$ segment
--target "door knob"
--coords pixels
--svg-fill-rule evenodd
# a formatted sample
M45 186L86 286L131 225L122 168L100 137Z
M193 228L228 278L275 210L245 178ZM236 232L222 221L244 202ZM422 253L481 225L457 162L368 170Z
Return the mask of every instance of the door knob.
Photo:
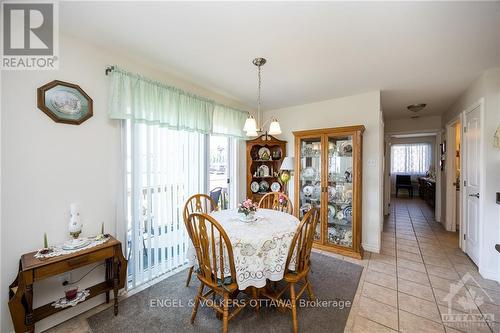
M469 194L470 197L474 197L479 198L480 197L479 193L475 193L477 194Z

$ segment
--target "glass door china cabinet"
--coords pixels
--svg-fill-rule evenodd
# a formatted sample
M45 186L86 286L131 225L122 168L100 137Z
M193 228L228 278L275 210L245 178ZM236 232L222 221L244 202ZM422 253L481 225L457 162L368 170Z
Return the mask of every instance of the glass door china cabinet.
M347 127L300 131L294 132L295 140L295 204L297 217L301 219L307 211L313 207L320 209L320 220L317 226L314 245L318 248L358 258L362 258L361 237L361 206L362 146L362 136L365 126L351 126Z

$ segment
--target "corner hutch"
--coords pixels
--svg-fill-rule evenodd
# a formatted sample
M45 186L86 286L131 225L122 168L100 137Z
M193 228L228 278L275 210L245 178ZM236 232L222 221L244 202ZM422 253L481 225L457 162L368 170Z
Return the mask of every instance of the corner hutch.
M284 192L283 184L279 180L279 173L280 167L286 154L286 141L279 140L270 135L264 134L254 139L246 141L247 175L247 197L257 202L267 193L274 191Z
M362 259L363 251L361 246L362 176L362 137L365 127L360 125L356 126L300 131L293 132L295 139L295 187L294 187L296 214L300 220L311 207L316 207L320 209L320 220L315 233L314 246L320 249Z

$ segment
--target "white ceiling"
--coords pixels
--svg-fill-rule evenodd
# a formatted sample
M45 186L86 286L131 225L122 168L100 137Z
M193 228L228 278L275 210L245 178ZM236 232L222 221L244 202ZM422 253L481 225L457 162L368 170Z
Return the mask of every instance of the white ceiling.
M256 106L256 68L250 63L254 57L263 56L269 60L263 68L263 97L265 109L273 109L377 90L382 90L382 106L386 118L410 118L404 106L415 103L427 103L428 107L421 112L421 116L443 113L465 88L486 69L500 65L500 3L437 2L301 3L297 2L239 3L123 2L61 2L60 7L60 31L152 63L159 68L213 90L220 91L250 106Z

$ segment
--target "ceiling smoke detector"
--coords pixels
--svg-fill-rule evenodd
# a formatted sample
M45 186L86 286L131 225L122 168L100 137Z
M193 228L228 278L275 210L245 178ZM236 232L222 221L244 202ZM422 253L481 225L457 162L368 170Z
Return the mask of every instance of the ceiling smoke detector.
M418 103L420 104L416 104L408 105L407 107L408 111L414 112L414 113L418 112L422 110L426 107L426 104L424 103Z

